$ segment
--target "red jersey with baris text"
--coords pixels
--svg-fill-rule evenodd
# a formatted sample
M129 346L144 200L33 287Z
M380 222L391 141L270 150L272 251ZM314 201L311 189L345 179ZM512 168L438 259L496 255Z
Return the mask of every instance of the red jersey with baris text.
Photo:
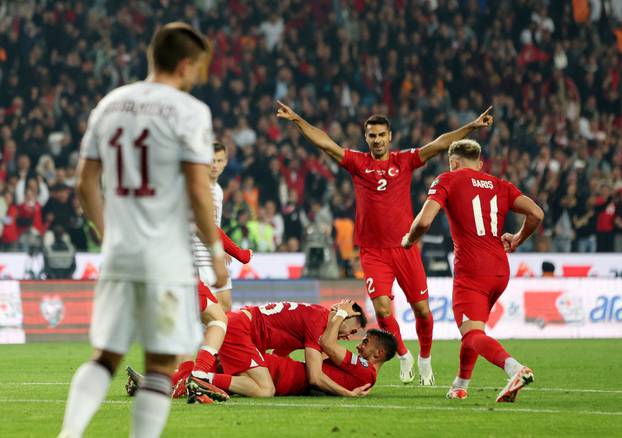
M355 190L356 208L355 243L362 247L385 248L400 247L402 238L408 231L413 219L411 197L410 190L413 170L424 164L419 155L419 149L411 149L400 151L390 152L388 160L376 160L370 154L345 148L343 160L339 164L352 175Z
M464 168L456 171L443 173L432 183L428 193L428 198L437 202L443 207L448 217L454 245L455 259L454 276L474 276L509 275L509 268L506 254L501 241L505 219L514 202L522 193L510 182L474 169Z
M319 340L327 325L329 310L321 305L290 302L279 302L258 306L246 308L252 313L252 339L258 349L264 351L268 349L291 350L301 349L309 347L321 351Z

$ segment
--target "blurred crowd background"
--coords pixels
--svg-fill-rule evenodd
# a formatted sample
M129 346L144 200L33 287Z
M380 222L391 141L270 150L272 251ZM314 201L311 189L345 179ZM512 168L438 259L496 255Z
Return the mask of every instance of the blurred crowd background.
M354 195L350 176L304 140L293 125L276 121L274 99L285 101L309 121L325 129L340 145L366 150L360 123L373 113L387 114L392 121L394 149L419 146L472 120L490 104L494 106L495 126L474 136L483 145L486 171L508 178L539 203L546 212L545 222L534 238L524 245L523 251L622 252L622 0L396 0L392 1L336 0L230 1L208 0L79 0L55 1L0 1L0 251L35 251L46 233L66 240L79 251L98 251L98 244L73 193L79 146L90 109L111 89L146 77L145 49L157 24L183 19L207 34L216 48L208 84L193 91L212 108L216 133L228 149L229 163L220 181L225 193L223 228L241 245L259 251L303 251L307 245L333 249L343 276L356 274L356 250L353 244ZM446 170L446 156L438 156L414 174L412 192L414 208L418 209L434 176ZM424 244L424 251L446 251L451 248L446 220L439 220ZM519 227L515 217L507 223L509 231Z

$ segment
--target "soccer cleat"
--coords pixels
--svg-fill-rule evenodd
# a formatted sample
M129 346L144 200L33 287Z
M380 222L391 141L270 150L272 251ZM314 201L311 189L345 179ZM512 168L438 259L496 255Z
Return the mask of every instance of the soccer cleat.
M129 365L126 369L128 376L127 382L125 386L126 392L129 396L134 396L138 389L139 385L143 378L143 376L132 368Z
M198 403L199 404L211 404L215 401L208 396L204 394L194 393L195 392L191 392L188 394L188 398L187 403L190 404Z
M400 379L402 383L407 384L412 383L415 377L414 368L414 359L411 353L409 351L406 355L399 357L400 369Z
M431 358L424 359L420 357L418 357L419 380L420 385L425 386L433 386L435 383L435 378L432 370L431 363Z
M188 391L187 390L186 385L183 379L179 379L181 380L178 380L173 389L172 393L172 397L173 399L182 398L188 395Z
M527 367L523 367L512 377L498 395L496 402L514 402L520 389L528 385L534 381L534 375L532 370Z
M214 400L223 402L229 400L230 397L228 393L203 379L190 375L186 383L186 387L190 398L190 394L201 395L206 395Z
M448 399L465 399L468 397L468 393L467 389L455 387L451 387L446 395L447 400Z

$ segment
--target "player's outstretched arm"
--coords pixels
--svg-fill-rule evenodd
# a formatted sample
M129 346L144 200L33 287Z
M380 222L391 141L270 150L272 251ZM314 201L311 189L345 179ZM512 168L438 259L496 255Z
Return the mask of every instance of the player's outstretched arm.
M542 221L544 217L544 212L532 199L524 195L522 195L516 198L510 210L526 216L519 231L516 234L506 233L502 236L502 241L505 251L510 253L513 252L535 231Z
M103 198L100 186L100 180L102 172L102 163L98 160L86 159L82 158L79 162L77 172L77 181L76 186L78 198L86 216L94 225L100 239L103 239L104 228L103 211Z
M408 233L402 238L402 247L408 249L421 238L421 236L427 232L441 208L440 204L434 200L428 199L424 204L421 210L414 220Z
M489 114L492 109L492 105L487 110L474 120L470 122L458 129L441 135L431 142L423 146L419 151L420 160L426 161L440 153L445 152L454 141L461 140L470 134L474 130L484 127L489 127L493 122L493 116Z
M310 124L288 106L277 100L278 109L277 110L277 117L294 122L304 137L317 147L326 153L332 158L338 162L342 162L344 155L344 151L342 147L337 144L330 138L326 132Z
M322 354L317 350L307 347L305 350L305 363L308 381L310 385L315 387L324 393L334 395L346 397L356 397L368 395L371 385L368 384L350 391L332 380L327 375L323 373L322 368L323 361Z
M328 322L325 330L319 341L322 350L330 359L336 365L341 365L347 353L347 349L338 343L339 328L345 319L361 314L353 310L352 306L354 302L351 300L345 300L340 303L335 305L329 316Z
M220 287L224 286L228 275L224 262L224 252L222 243L218 235L217 228L214 222L213 200L211 196L205 196L205 193L211 193L211 184L209 180L207 165L203 164L187 162L182 162L182 170L186 179L187 190L196 225L198 229L200 238L204 239L204 243L209 249L212 255L213 261L213 268L216 275L215 287Z

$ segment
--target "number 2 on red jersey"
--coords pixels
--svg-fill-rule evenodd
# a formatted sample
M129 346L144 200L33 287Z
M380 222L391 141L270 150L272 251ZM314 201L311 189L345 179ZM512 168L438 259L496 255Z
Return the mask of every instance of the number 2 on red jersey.
M131 190L123 185L123 150L120 142L123 132L123 128L119 127L109 141L109 145L117 150L116 162L117 178L117 184L116 193L120 196L128 196L132 192L135 197L155 196L155 189L149 186L148 150L148 147L145 141L149 136L149 129L144 129L138 137L133 141L133 145L140 150L140 160L141 184L139 188Z

